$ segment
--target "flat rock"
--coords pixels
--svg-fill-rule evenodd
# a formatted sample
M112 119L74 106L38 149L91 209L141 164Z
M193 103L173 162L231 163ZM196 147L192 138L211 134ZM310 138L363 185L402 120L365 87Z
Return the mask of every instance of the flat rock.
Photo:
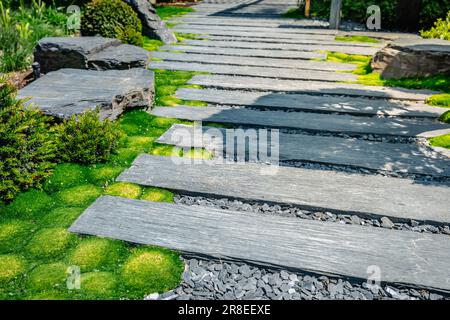
M61 118L66 118L92 109L99 108L101 118L116 119L126 108L139 107L151 108L154 91L154 76L152 71L139 68L124 70L113 70L101 71L74 69L61 69L47 74L19 91L19 98L30 99L27 103L35 105L46 114Z
M326 95L338 95L387 99L407 100L416 101L424 101L431 95L439 93L439 92L428 90L416 90L392 87L372 86L367 86L358 84L338 83L333 82L274 79L258 77L232 76L226 75L195 75L188 83L210 87L224 89L234 89L251 90L315 94Z
M321 112L334 112L346 114L365 115L381 115L401 117L416 117L420 118L424 117L436 119L443 113L442 108L430 106L423 103L412 102L390 101L378 99L371 99L352 97L319 96L303 94L289 94L273 92L253 92L234 90L205 89L182 88L176 91L176 96L181 99L188 100L196 100L225 105L235 105L248 106L254 108L281 110L316 111Z
M155 38L160 40L168 44L178 42L174 34L165 24L159 17L156 12L149 0L123 0L127 3L132 7L137 14L142 24L143 30L143 34L148 36L151 38Z
M206 207L154 202L107 196L103 196L95 201L75 222L68 231L127 241L133 243L165 247L190 254L194 256L247 262L271 268L283 268L329 275L336 275L366 280L368 266L375 265L381 269L383 282L393 283L450 292L450 271L448 267L449 261L450 242L448 236L359 226L266 215L262 215L217 209ZM305 280L305 287L313 291L317 282ZM283 286L281 278L270 277L268 282ZM155 172L147 168L147 172Z
M407 221L411 219L419 221L450 222L449 210L446 201L450 196L450 187L438 184L420 184L413 180L385 177L286 167L252 163L231 163L220 160L199 160L141 155L134 161L132 166L121 174L116 180L186 192L194 194L245 199L249 201L259 201L299 205L304 208L341 212L393 217Z
M109 47L97 53L90 55L88 59L88 69L103 70L114 69L119 70L135 68L145 68L150 58L150 52L142 48L136 46L125 44L118 45L120 46Z
M390 44L375 54L372 63L372 67L374 71L380 73L385 79L397 79L409 77L426 77L441 74L450 74L450 41L433 39L422 39L418 40L410 39L403 39Z
M341 73L329 71L306 70L302 71L291 69L267 67L263 67L240 65L235 65L213 64L188 62L168 61L152 61L148 66L152 69L175 70L206 72L214 74L237 75L283 79L316 80L328 82L339 81L356 81L357 77L355 74L349 73Z

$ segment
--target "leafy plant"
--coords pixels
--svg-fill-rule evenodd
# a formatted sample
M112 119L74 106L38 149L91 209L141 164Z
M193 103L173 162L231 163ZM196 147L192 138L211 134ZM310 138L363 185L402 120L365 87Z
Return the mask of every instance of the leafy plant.
M91 36L100 35L104 37L117 38L123 42L139 46L143 46L142 28L142 24L134 10L127 4L120 0L93 0L87 4L81 20L81 31L83 35Z
M439 19L435 22L434 27L428 30L422 30L420 33L422 37L427 38L432 38L446 40L450 40L450 10L447 15L446 19Z
M56 146L51 136L49 129L48 120L40 111L30 108L24 108L23 101L17 99L15 89L3 80L0 81L0 200L7 201L13 199L16 194L31 187L40 187L42 181L50 175L55 164L55 150Z
M73 162L85 164L92 164L106 161L110 156L118 147L123 134L117 122L111 122L108 120L100 121L98 112L93 111L89 111L78 116L74 116L55 127L55 131L58 137L58 147L61 160L67 162Z

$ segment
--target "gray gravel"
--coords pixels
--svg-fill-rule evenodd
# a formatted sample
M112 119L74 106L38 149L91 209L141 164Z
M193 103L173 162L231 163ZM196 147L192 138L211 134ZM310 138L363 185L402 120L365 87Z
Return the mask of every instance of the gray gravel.
M294 273L284 270L271 270L260 268L245 264L209 260L185 259L186 267L181 284L175 289L162 294L151 294L144 298L150 300L277 300L369 300L379 299L384 300L440 300L449 298L442 295L419 289L407 288L400 288L386 285L374 286L369 286L364 282L350 282L345 279Z
M367 219L356 215L338 214L327 212L305 210L294 206L284 205L270 205L266 203L248 202L244 202L237 200L233 200L225 198L217 199L198 196L176 195L173 202L188 205L198 205L211 207L228 210L241 211L260 214L278 215L288 217L295 217L304 219L315 220L339 223L360 225L370 227L379 227L400 230L404 230L416 232L440 234L450 235L450 226L446 225L431 225L412 220L407 223L393 222L387 217L383 217L379 219Z

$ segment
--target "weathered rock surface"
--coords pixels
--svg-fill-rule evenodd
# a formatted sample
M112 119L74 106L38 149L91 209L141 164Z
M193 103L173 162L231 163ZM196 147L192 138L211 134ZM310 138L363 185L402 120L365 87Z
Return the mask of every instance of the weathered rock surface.
M98 107L101 119L114 119L126 109L133 107L143 107L150 108L154 92L154 73L141 67L127 70L111 70L103 71L72 69L61 69L57 71L51 72L19 91L19 98L29 99L27 103L35 105L46 114L55 116L59 118L67 118L73 115L80 114L88 110L92 110Z
M163 21L159 17L156 13L156 11L148 0L123 0L127 3L132 7L137 14L142 23L143 30L143 34L148 36L151 38L156 38L168 44L178 42L173 32L169 30Z
M58 70L63 68L86 69L104 70L111 69L128 69L138 67L145 67L148 62L150 55L148 51L142 48L130 45L122 44L120 40L100 37L49 37L40 40L36 46L34 55L35 59L41 66L41 72L45 73Z
M378 52L377 52L372 61L372 67L374 71L380 73L385 79L396 79L408 77L424 77L439 74L450 74L450 41L431 39L402 39L390 44Z

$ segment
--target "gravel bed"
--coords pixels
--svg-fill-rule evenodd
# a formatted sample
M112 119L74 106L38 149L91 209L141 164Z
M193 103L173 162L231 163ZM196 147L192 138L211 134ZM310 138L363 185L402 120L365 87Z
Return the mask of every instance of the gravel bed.
M295 217L305 219L332 222L346 224L360 225L370 227L378 227L399 230L404 230L423 233L428 233L450 235L450 227L447 225L434 225L424 224L414 220L409 221L408 223L391 221L388 217L382 217L379 219L369 219L360 217L356 215L337 214L324 211L312 211L301 209L295 206L285 205L271 205L266 203L246 202L224 198L217 199L198 196L176 195L173 201L178 204L193 205L198 205L217 208L226 210L241 211L252 213L275 215L287 217Z
M148 300L282 300L322 300L326 299L361 300L442 300L450 297L430 292L426 290L409 288L400 288L388 285L369 285L365 282L350 282L345 279L296 273L283 270L271 270L252 266L247 264L208 260L185 259L186 266L182 282L176 289L162 294L151 294L144 298Z

